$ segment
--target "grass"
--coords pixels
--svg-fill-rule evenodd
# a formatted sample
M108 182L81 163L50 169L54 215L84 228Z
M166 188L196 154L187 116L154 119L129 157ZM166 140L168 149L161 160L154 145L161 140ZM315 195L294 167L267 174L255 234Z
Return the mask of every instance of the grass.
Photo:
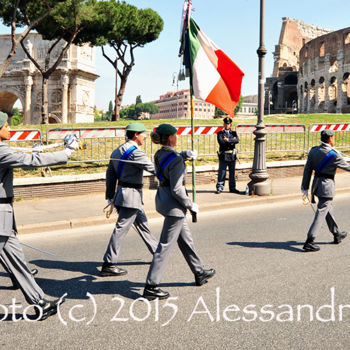
M103 139L85 139L87 150L75 152L69 164L51 167L52 175L80 174L105 172L111 152L123 142L125 138ZM307 146L307 141L302 134L268 134L266 138L266 156L268 161L302 159L305 155L304 150ZM306 128L315 123L343 123L350 122L350 114L299 114L295 115L269 115L264 117L264 124L304 124ZM14 129L40 129L44 142L46 142L46 133L48 129L59 128L79 128L94 127L98 128L111 127L124 127L133 120L123 120L116 122L105 122L70 124L31 125L12 127ZM194 137L194 143L200 154L205 155L197 160L197 165L216 164L217 160L215 155L217 148L216 135L204 135ZM254 138L252 134L240 134L239 156L242 163L252 161L254 148ZM175 125L190 125L190 120L178 119L165 120L145 120L140 122L145 124L147 130L151 130L158 125L165 122ZM41 169L15 169L15 177L32 177L41 176ZM345 152L350 145L350 133L337 133L337 145L343 148ZM254 115L250 117L234 117L233 126L240 124L247 124L256 125L257 119ZM195 126L204 125L222 125L222 119L196 119L194 122ZM181 136L178 142L178 150L191 149L191 136ZM147 138L144 148L148 156L152 157L157 148ZM313 133L309 143L310 147L319 143L319 133ZM32 143L17 143L15 147L31 147ZM82 160L89 161L82 164ZM294 152L288 151L295 148Z

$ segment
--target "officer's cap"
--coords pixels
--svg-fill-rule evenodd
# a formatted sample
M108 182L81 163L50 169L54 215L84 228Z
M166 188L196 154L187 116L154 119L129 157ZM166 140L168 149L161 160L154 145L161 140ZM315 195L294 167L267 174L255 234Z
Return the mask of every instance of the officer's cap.
M8 115L5 113L0 111L0 128L2 128L7 121L8 119Z
M175 127L170 124L169 124L163 123L165 124L160 124L156 129L155 131L159 134L166 135L171 135L176 134L177 130Z
M330 137L335 135L335 131L334 130L326 129L327 130L323 130L321 133L321 137Z
M223 120L224 123L227 124L232 124L232 118L229 117L225 117Z
M146 126L145 128L144 124L137 122L133 122L131 123L126 127L126 131L132 131L140 133L146 131Z

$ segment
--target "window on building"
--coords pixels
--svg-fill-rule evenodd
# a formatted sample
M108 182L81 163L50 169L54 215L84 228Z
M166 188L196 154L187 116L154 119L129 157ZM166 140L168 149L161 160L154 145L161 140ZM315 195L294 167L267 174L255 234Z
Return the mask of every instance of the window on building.
M321 42L319 54L320 57L324 57L325 53L325 43L323 42Z

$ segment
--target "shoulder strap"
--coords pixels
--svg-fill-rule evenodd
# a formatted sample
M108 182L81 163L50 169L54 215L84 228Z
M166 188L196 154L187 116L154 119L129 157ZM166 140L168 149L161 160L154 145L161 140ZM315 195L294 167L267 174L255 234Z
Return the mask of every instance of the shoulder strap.
M328 153L323 159L320 163L315 170L318 171L322 171L330 162L336 155L337 153L333 150L332 150L328 152Z
M157 166L157 172L156 176L158 177L159 181L162 181L163 179L163 175L162 175L165 168L173 159L177 156L175 152L172 152L164 158L160 163L161 164L156 164Z
M132 154L136 149L137 147L133 145L124 152L120 159L121 160L126 160L130 158ZM117 174L120 179L120 177L123 171L125 164L125 162L121 161L119 161L118 165Z

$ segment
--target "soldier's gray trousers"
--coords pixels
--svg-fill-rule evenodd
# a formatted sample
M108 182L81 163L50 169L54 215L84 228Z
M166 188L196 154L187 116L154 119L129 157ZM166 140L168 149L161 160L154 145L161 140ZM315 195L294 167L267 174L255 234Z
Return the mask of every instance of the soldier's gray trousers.
M319 232L325 219L326 220L328 227L330 231L333 235L339 233L339 230L334 217L333 212L332 198L325 198L319 197L318 200L317 209L315 213L314 219L309 229L308 234L308 239L314 240Z
M26 300L29 304L37 304L44 296L42 289L38 286L31 272L26 264L24 255L22 249L18 240L16 236L0 236L0 255L3 261L3 266L6 268L7 272L11 273L13 277L17 282L19 286L23 293Z
M143 209L142 210L133 208L119 207L118 212L119 216L109 242L106 252L104 256L104 262L116 264L119 255L122 242L125 236L133 225L136 230L140 235L152 255L157 248L158 242L154 236L150 232L146 215Z
M159 284L164 273L172 251L177 243L187 263L194 274L203 270L203 266L201 261L195 250L192 235L188 226L186 218L166 216L164 222L158 246L153 258L147 277L146 284L155 286Z

